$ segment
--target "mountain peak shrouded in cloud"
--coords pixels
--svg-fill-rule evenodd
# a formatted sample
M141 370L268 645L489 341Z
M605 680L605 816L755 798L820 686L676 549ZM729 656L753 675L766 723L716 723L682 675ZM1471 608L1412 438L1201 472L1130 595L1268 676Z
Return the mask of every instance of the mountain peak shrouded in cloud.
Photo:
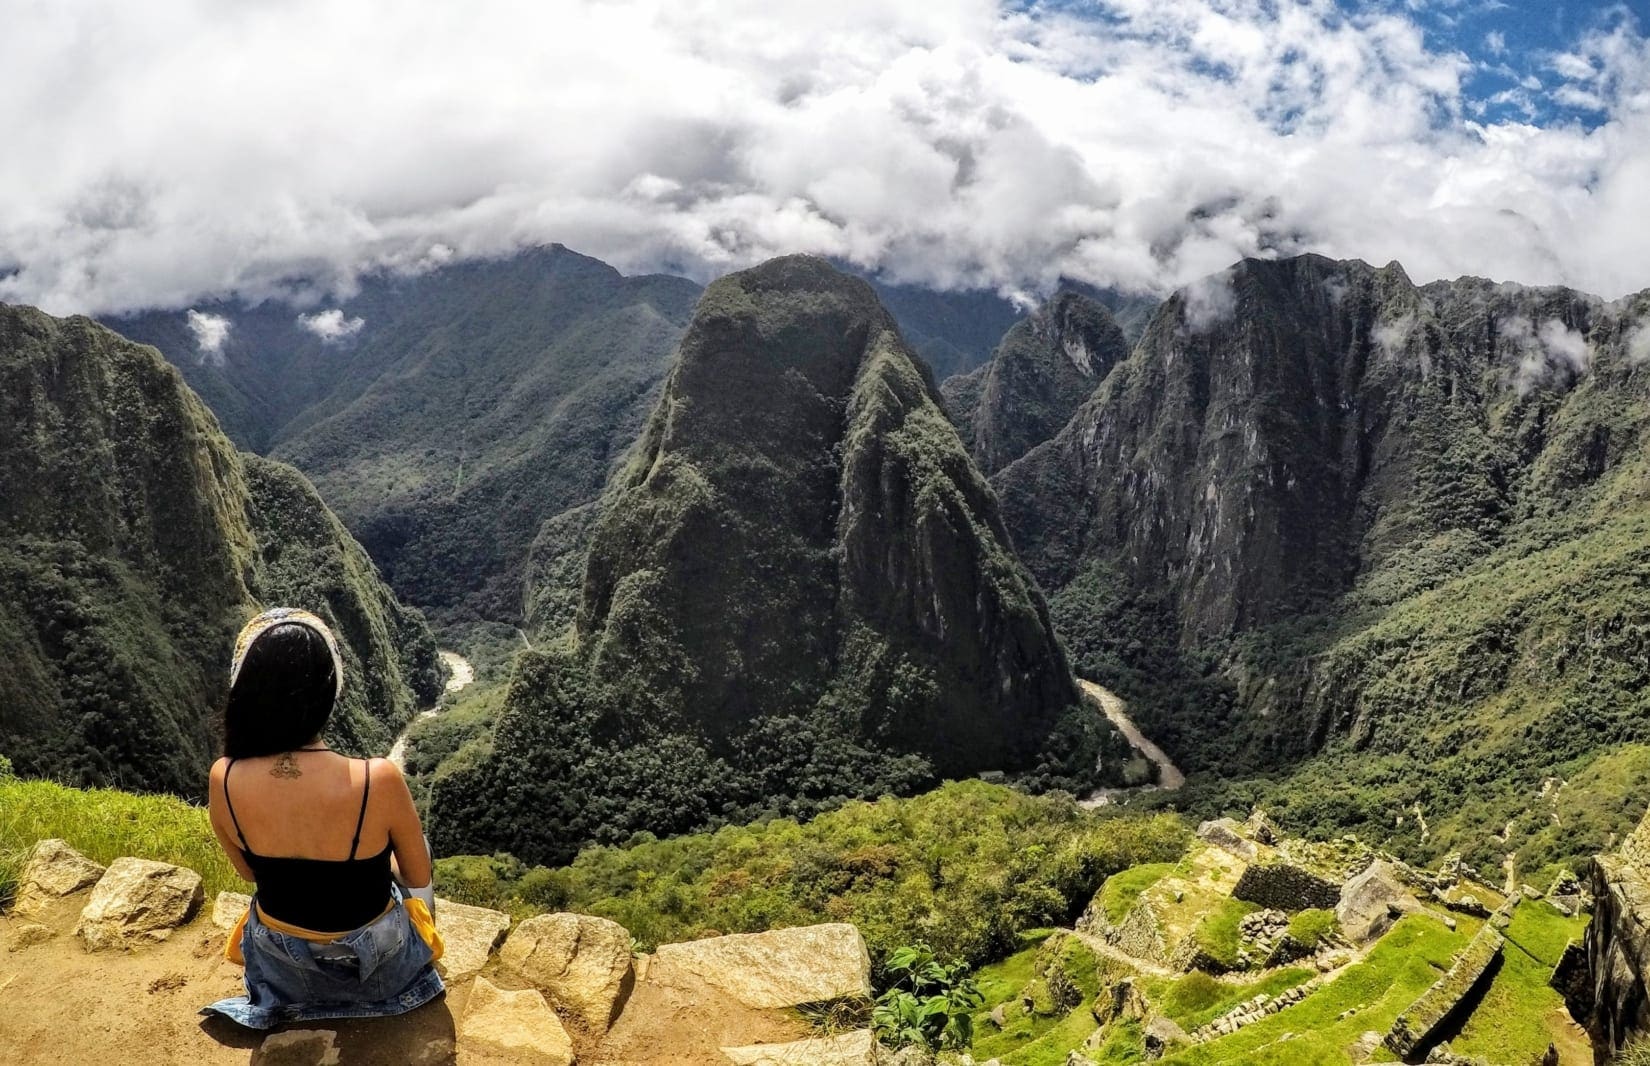
M1062 277L1130 291L1166 292L1242 259L1306 252L1404 262L1419 280L1470 274L1567 284L1614 298L1650 279L1650 221L1638 207L1650 179L1650 56L1641 15L1622 5L1537 5L1444 0L1302 0L1101 0L1017 5L961 0L898 6L850 0L823 9L742 1L564 0L545 5L327 5L314 0L227 8L194 0L42 7L1 0L0 64L17 90L0 102L9 150L0 161L0 299L93 313L194 304L225 296L293 298L325 330L350 326L325 316L365 269L411 270L558 240L630 271L664 270L704 279L784 252L813 251L925 287L1049 293Z

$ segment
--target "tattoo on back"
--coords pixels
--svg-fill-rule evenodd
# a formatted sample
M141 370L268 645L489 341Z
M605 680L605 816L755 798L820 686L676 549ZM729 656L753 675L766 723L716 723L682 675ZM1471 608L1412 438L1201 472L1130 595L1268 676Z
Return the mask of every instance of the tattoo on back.
M291 752L281 753L268 772L273 776L290 779L302 776L302 772L299 768Z

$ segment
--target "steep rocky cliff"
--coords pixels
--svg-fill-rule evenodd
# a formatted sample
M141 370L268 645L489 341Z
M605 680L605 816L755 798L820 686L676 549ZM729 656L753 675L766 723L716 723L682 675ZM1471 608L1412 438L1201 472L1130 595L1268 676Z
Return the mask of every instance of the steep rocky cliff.
M631 827L684 828L705 821L724 804L854 795L985 769L1082 776L1092 773L1101 733L1092 711L1080 711L1065 657L1053 636L1042 596L1010 552L994 496L939 407L934 386L868 285L811 258L793 256L720 280L707 289L681 345L678 362L629 462L610 486L592 536L577 615L577 652L522 664L487 762L436 783L434 813L444 849L557 854L591 832L622 837ZM529 825L528 814L566 788L524 780L579 781L599 772L607 776L577 819Z
M1065 290L1007 332L988 363L967 374L945 380L942 394L976 463L989 476L1058 433L1114 366L1128 355L1128 344L1106 307L1085 295Z
M1343 824L1389 823L1396 809L1438 802L1489 825L1524 819L1520 836L1548 834L1527 799L1561 763L1574 771L1618 743L1646 740L1641 665L1650 646L1650 600L1641 583L1646 564L1650 293L1610 304L1566 289L1534 289L1470 279L1415 287L1400 269L1312 257L1242 264L1178 293L1159 309L1141 342L1056 437L994 476L1013 540L1050 595L1054 616L1079 666L1129 696L1149 732L1183 762L1233 773L1287 765L1326 748L1349 755L1323 777L1370 787L1349 808L1323 805L1321 791L1294 787L1295 801Z
M237 455L205 407L157 353L82 318L56 319L31 309L0 306L0 654L8 666L0 680L0 748L22 772L77 782L200 794L213 749L210 709L222 704L233 633L260 604L285 602L316 610L338 624L352 680L336 722L336 738L351 747L378 748L410 716L419 697L432 698L441 681L432 641L421 619L397 605L366 558L299 475L281 465Z

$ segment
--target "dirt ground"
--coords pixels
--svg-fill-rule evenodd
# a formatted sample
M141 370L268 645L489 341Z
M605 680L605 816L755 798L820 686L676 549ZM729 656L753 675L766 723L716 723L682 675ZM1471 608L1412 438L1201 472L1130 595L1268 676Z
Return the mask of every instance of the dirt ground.
M72 932L84 895L28 920L0 915L0 1062L10 1066L133 1066L247 1064L258 1066L321 1066L314 1049L263 1047L264 1035L197 1012L204 1003L243 992L240 968L222 958L224 935L202 915L160 944L127 952L86 953ZM793 1040L808 1035L801 1021L784 1013L748 1009L690 975L649 964L614 1028L597 1042L573 1032L581 1066L698 1066L727 1062L718 1047ZM482 1054L465 1046L458 1034L471 981L452 983L444 997L397 1019L302 1023L288 1028L330 1032L337 1050L336 1066L518 1066L519 1060ZM32 921L47 926L54 935L43 942L16 947L19 929ZM521 987L506 975L487 972L500 987Z

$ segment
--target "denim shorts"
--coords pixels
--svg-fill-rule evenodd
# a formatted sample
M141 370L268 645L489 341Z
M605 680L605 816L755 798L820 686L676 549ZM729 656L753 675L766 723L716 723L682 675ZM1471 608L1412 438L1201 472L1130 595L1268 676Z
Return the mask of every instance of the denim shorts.
M397 889L394 904L382 917L334 941L322 944L276 931L261 922L254 906L246 922L242 939L247 995L221 1000L202 1008L201 1014L219 1014L251 1029L268 1029L286 1022L399 1015L425 1004L442 993L445 987L433 964L431 950L412 925Z

